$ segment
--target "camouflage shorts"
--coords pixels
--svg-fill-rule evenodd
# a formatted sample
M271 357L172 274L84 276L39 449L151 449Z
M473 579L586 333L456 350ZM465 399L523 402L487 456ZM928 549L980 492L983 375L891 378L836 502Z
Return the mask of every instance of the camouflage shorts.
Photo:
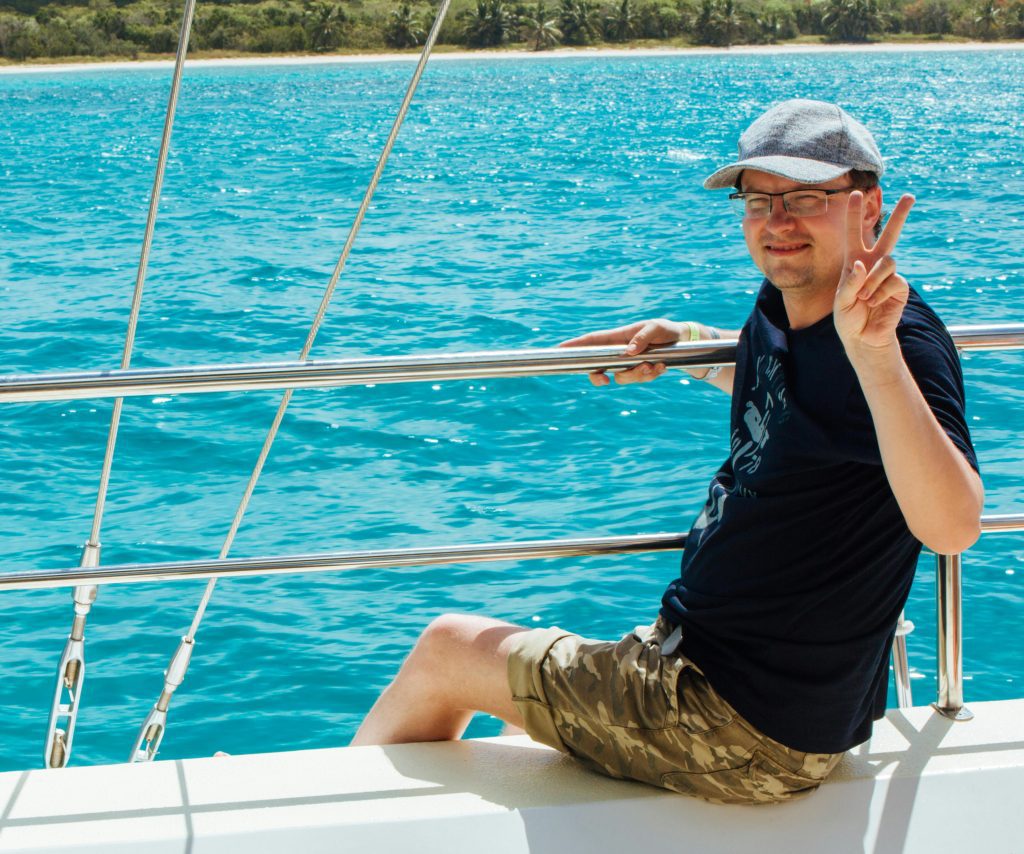
M768 803L786 800L815 790L841 758L841 754L816 754L794 751L758 732L711 688L701 671L679 651L664 656L660 648L670 628L660 619L651 627L640 627L617 643L588 640L556 628L532 630L519 635L509 655L508 673L514 701L532 738L573 756L592 769L612 777L636 780L719 803Z

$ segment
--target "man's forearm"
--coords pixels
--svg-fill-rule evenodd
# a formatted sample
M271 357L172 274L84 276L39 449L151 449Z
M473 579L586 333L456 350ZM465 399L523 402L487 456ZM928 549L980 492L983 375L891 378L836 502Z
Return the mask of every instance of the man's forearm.
M731 395L733 390L733 384L735 376L735 369L733 366L721 367L720 373L713 377L705 377L704 381Z
M929 548L938 553L958 553L973 544L979 536L983 493L980 478L942 429L924 398L903 358L898 344L889 348L852 355L851 361L857 374L871 413L887 478L912 533Z

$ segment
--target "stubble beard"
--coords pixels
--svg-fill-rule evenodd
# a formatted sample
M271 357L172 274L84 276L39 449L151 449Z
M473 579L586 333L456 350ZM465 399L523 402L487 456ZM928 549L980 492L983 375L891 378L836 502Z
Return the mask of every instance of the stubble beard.
M819 277L810 265L793 266L784 264L780 265L773 265L769 263L764 265L763 271L768 279L781 291L797 295L819 291Z
M822 269L814 263L799 265L765 263L763 270L766 276L778 290L798 298L805 297L815 297L826 292L833 294L838 284L842 272L841 267L834 269Z

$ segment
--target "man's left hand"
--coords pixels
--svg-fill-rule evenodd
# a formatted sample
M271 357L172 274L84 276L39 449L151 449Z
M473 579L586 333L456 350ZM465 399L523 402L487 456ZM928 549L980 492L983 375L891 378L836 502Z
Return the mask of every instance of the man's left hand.
M891 256L914 201L911 195L902 196L877 240L870 248L863 240L863 193L854 190L850 195L847 209L845 259L843 272L836 292L833 311L835 326L849 357L865 350L885 349L896 343L895 331L909 297L909 288L905 279L896 272L896 264Z

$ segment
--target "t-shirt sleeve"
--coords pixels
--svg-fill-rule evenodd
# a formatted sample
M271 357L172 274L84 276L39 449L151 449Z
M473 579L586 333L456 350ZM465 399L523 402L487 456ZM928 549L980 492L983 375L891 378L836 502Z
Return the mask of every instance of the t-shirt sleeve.
M904 359L922 394L943 430L975 470L979 468L966 420L963 376L959 357L951 337L939 319L929 310L923 311L910 304L897 333Z

